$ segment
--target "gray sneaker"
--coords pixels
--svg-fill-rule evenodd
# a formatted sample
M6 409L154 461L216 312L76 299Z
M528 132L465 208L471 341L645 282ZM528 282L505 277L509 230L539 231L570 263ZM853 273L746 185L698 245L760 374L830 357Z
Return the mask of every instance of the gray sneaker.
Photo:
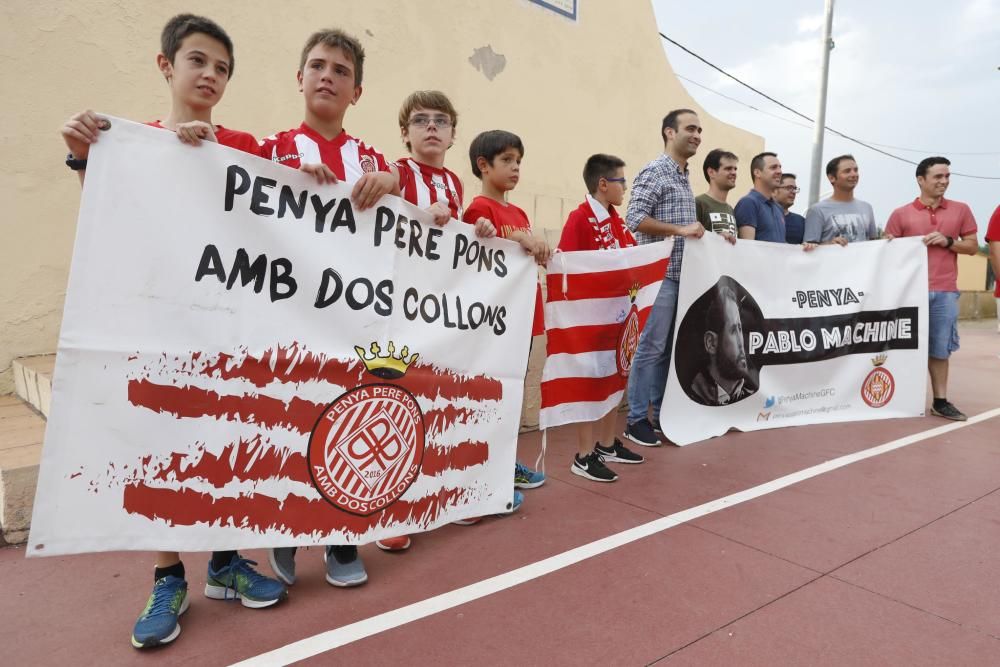
M268 559L271 567L277 578L289 586L293 585L296 581L295 566L295 561L296 547L271 548L268 553Z
M339 587L352 587L364 584L368 578L364 565L360 557L356 546L327 546L324 555L327 570L326 581L331 585Z

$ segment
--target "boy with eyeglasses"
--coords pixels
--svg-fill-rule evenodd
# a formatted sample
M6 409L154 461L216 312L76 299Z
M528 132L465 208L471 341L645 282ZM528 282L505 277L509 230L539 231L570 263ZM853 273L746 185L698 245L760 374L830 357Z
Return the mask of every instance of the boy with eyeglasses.
M564 226L558 248L562 251L579 251L612 249L635 246L637 242L614 207L622 204L627 186L624 174L624 161L613 155L594 154L585 163L583 178L589 192L584 202L570 213ZM603 417L594 421L576 423L578 450L571 466L571 473L598 482L615 482L618 476L604 462L635 464L644 463L644 457L627 449L615 435L617 424L617 405L613 405Z
M457 120L457 112L448 97L440 91L415 91L404 100L398 118L401 137L409 153L394 163L399 172L401 197L412 204L426 210L433 215L435 224L443 225L452 219L461 220L463 212L463 186L458 176L444 165L447 150L453 145ZM412 545L412 538L404 535L376 541L376 546L385 551L404 551ZM495 236L495 229L489 221L481 218L474 223L477 236L488 238ZM468 524L474 521L464 520L461 524Z

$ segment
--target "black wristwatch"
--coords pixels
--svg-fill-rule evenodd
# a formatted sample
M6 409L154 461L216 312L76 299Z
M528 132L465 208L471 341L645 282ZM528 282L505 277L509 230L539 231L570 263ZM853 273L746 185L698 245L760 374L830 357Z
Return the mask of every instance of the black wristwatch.
M948 241L946 248L951 248L955 242L955 239L952 237L947 237Z
M72 153L69 153L66 158L65 163L71 170L76 171L85 170L87 167L87 158L79 159L74 157Z

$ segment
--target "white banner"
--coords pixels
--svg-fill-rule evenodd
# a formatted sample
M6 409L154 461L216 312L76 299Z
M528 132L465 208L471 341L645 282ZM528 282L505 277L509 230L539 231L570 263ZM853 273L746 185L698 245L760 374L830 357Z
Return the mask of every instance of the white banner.
M506 511L512 500L512 478L537 275L531 259L509 241L476 239L464 223L435 227L425 213L392 196L365 212L352 207L347 186L321 186L300 172L214 144L182 146L173 133L114 119L92 150L81 206L28 553L34 555L114 550L209 550L333 543L359 543L429 529L462 518Z
M706 234L702 240L686 243L674 335L674 352L660 419L663 431L675 444L684 445L719 435L732 428L748 431L806 424L914 416L924 413L927 376L927 264L925 248L919 238L853 243L846 247L824 245L807 254L800 246L740 240L732 246L716 235Z

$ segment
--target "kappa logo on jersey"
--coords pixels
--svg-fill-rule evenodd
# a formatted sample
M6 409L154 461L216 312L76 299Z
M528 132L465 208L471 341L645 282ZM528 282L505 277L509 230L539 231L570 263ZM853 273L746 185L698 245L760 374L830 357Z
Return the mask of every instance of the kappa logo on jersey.
M276 163L280 163L291 160L300 159L305 155L302 153L294 153L286 155L272 157L272 162Z
M374 173L378 171L378 166L374 157L370 155L360 155L359 160L361 170L365 173Z
M310 436L308 455L310 475L315 486L330 504L348 513L367 516L384 509L399 499L419 475L425 446L425 432L423 415L414 396L404 388L387 382L359 386L344 393L324 410ZM402 377L420 355L410 355L405 345L397 356L393 341L388 344L387 354L382 355L380 346L373 342L370 347L370 357L362 347L354 347L369 373L383 380L394 380Z
M634 355L638 345L640 330L638 311L636 300L639 289L639 284L633 284L629 291L631 306L629 311L624 320L617 345L616 357L618 372L623 377L628 377Z
M861 386L861 397L869 407L880 408L888 404L894 394L895 384L892 374L883 365L887 359L887 354L880 354L871 360L875 367L867 376Z

